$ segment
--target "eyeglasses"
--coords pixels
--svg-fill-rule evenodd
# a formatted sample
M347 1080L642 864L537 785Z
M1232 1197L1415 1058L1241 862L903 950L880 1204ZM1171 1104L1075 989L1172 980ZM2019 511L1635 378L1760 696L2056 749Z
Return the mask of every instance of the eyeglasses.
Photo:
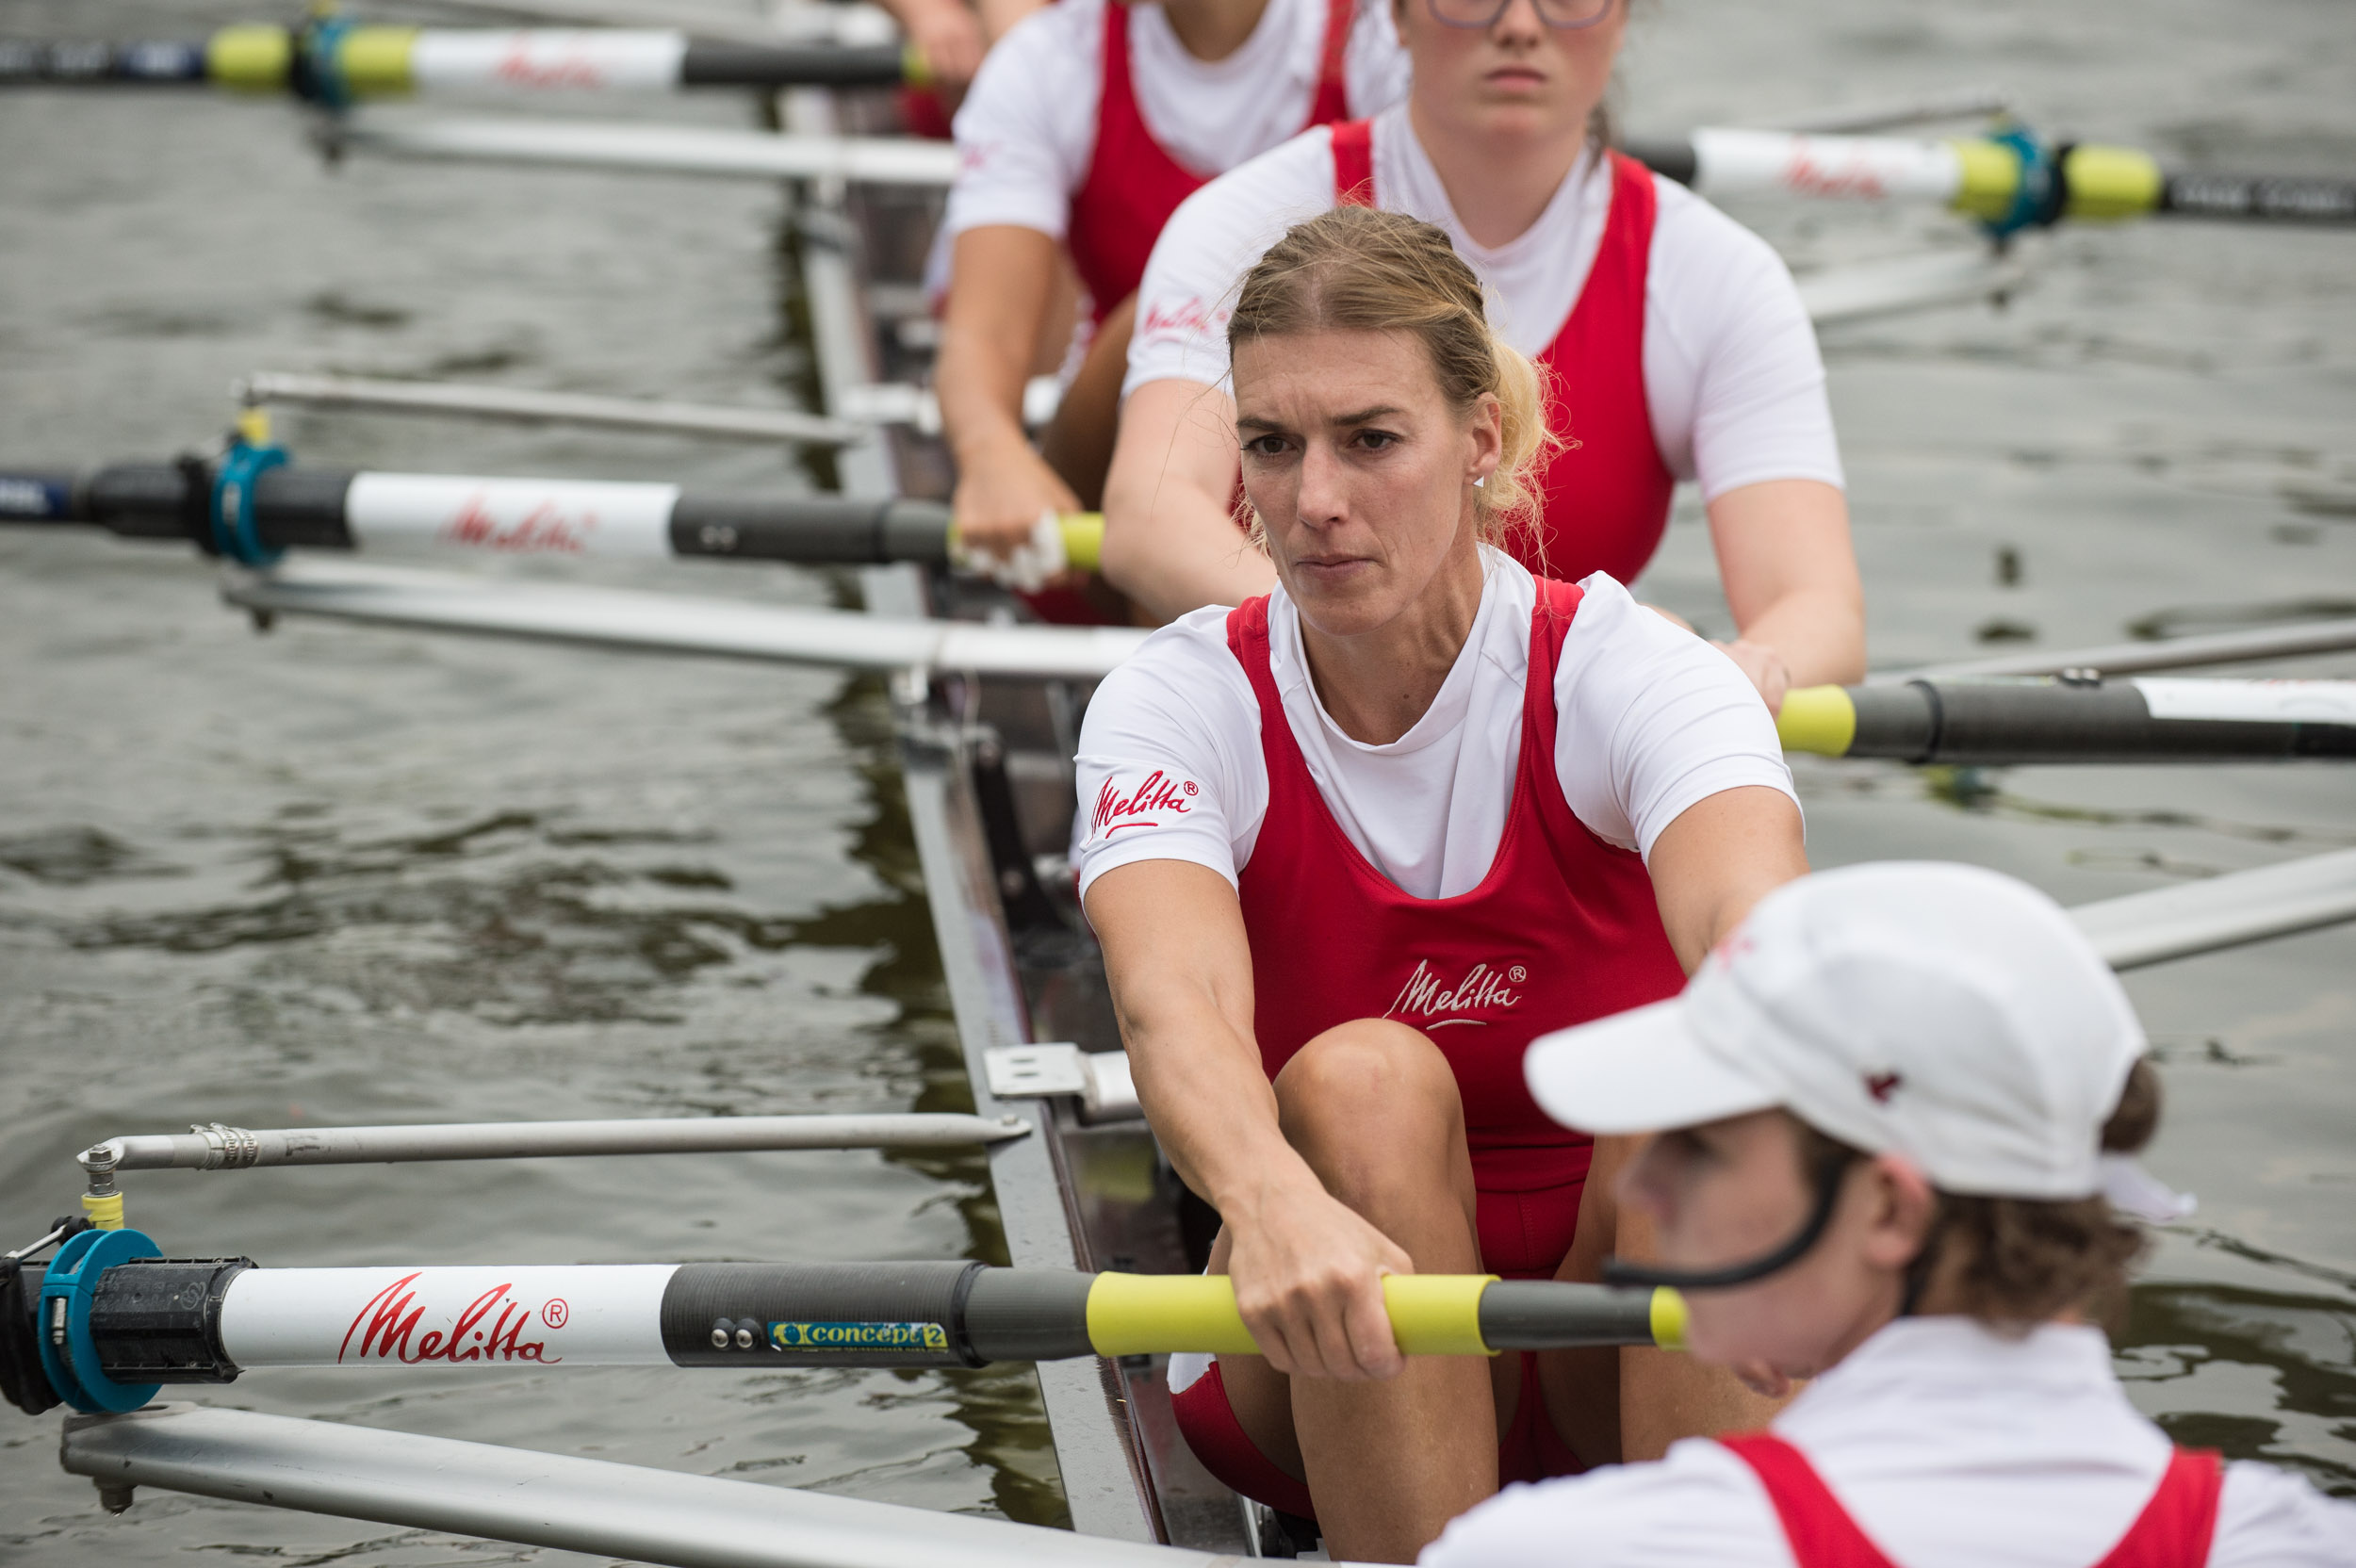
M1427 0L1432 14L1437 22L1451 27L1486 30L1496 24L1514 0ZM1583 29L1598 24L1609 15L1616 0L1531 0L1536 12L1545 24L1559 31Z

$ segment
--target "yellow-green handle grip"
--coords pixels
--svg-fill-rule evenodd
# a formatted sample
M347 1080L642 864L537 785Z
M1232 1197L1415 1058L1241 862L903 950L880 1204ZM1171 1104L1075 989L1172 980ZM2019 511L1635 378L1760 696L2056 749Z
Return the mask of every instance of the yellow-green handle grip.
M1673 1290L1634 1291L1552 1282L1501 1282L1495 1276L1389 1275L1383 1282L1396 1344L1404 1353L1418 1355L1489 1355L1507 1348L1626 1344L1682 1347L1684 1304ZM1098 1354L1106 1356L1179 1351L1253 1355L1259 1348L1239 1314L1231 1279L1221 1276L1145 1276L1107 1273L1097 1275L1087 1298L1087 1335Z

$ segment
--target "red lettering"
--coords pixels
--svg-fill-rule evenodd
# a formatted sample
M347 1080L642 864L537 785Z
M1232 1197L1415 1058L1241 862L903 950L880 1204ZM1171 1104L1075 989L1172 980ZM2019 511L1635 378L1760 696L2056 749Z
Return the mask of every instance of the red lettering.
M1876 199L1886 194L1883 181L1870 164L1860 159L1841 168L1821 163L1814 158L1807 143L1796 144L1784 172L1784 183L1795 192L1824 197L1851 196Z
M594 513L584 513L578 518L567 517L554 503L541 502L513 525L502 525L484 507L480 494L468 498L440 531L445 542L512 552L548 551L582 553L597 523Z
M1122 796L1109 778L1102 785L1094 808L1091 830L1108 836L1125 826L1158 825L1157 812L1183 814L1188 810L1185 798L1198 794L1200 787L1192 780L1171 780L1162 770L1154 770L1130 795Z
M533 59L527 45L519 43L494 67L499 79L515 85L536 88L599 87L606 85L605 73L590 60L577 55L543 61Z
M426 1310L415 1301L421 1270L398 1279L365 1303L349 1327L338 1352L337 1363L345 1361L354 1332L362 1335L355 1360L377 1359L413 1364L437 1361L459 1364L498 1360L556 1364L564 1358L547 1355L545 1341L521 1341L520 1334L532 1322L534 1310L513 1299L511 1282L501 1282L463 1307L450 1330L431 1330L410 1342ZM498 1315L486 1331L482 1324L496 1309ZM560 1306L554 1323L561 1323L566 1315Z

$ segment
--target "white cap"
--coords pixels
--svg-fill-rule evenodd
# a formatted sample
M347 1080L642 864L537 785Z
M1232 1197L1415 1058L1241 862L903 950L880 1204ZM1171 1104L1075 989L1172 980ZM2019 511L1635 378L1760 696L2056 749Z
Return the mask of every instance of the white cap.
M2118 980L2064 910L2039 891L1996 872L1943 862L1880 862L1813 874L1777 889L1717 947L1679 997L1541 1037L1525 1059L1533 1097L1557 1120L1593 1134L1628 1134L1688 1126L1777 1106L1848 1145L1907 1157L1938 1188L1961 1195L2077 1200L2102 1190L2099 1136L2147 1039Z

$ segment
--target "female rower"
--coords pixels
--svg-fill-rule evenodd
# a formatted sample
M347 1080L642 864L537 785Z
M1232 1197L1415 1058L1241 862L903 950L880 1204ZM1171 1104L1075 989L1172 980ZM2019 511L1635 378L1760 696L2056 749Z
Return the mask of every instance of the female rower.
M1421 1560L1432 1568L1550 1568L1709 1563L1725 1568L2342 1568L2356 1560L2356 1510L2266 1466L2178 1450L2120 1390L2098 1319L2120 1305L2141 1234L2114 1215L2106 1191L2154 1217L2175 1217L2184 1204L2128 1160L2155 1129L2160 1102L2142 1032L2117 981L2063 909L2010 877L1960 865L1883 864L1819 874L1767 896L1678 999L1554 1036L1530 1053L1530 1086L1550 1114L1582 1127L1654 1134L1619 1178L1623 1206L1653 1217L1659 1256L1680 1268L1619 1271L1687 1288L1691 1350L1768 1385L1816 1378L1765 1432L1677 1446L1664 1462L1509 1493L1455 1523Z
M1677 479L1698 479L1738 637L1727 648L1775 708L1787 684L1855 680L1863 675L1862 603L1822 368L1809 321L1789 274L1769 246L1684 189L1602 145L1599 108L1627 24L1622 0L1393 0L1414 77L1407 100L1372 119L1309 133L1227 174L1184 204L1156 246L1141 289L1116 452L1105 492L1104 576L1156 619L1267 591L1270 568L1237 547L1231 519L1235 454L1219 324L1237 280L1276 233L1308 210L1358 200L1437 223L1495 293L1506 339L1552 371L1556 430L1565 440L1544 472L1545 527L1514 550L1532 568L1571 580L1600 569L1631 583L1660 544Z
M1382 3L1347 0L1062 0L1017 25L990 56L955 123L963 161L943 222L953 249L936 388L959 476L954 500L958 532L968 545L1005 555L1031 540L1045 514L1096 509L1109 455L1133 297L1155 237L1176 205L1203 183L1304 129L1386 107L1406 90L1406 61ZM1093 311L1093 338L1039 450L1025 436L1022 392L1032 374L1055 370L1072 336L1070 318L1056 319L1060 245L1066 247ZM1057 618L1078 618L1077 604L1040 605Z
M1243 480L1277 583L1268 596L1186 614L1148 641L1093 696L1080 743L1081 884L1143 1103L1178 1172L1223 1216L1212 1267L1233 1275L1242 1315L1266 1352L1173 1380L1182 1430L1213 1471L1246 1494L1320 1520L1334 1558L1401 1561L1497 1485L1619 1456L1622 1408L1630 1449L1657 1453L1668 1437L1759 1418L1733 1379L1652 1350L1548 1367L1549 1399L1521 1357L1403 1364L1389 1335L1379 1276L1415 1271L1590 1277L1615 1238L1608 1190L1582 1187L1592 1147L1538 1112L1519 1075L1523 1046L1539 1032L1674 994L1689 966L1767 890L1805 871L1800 818L1768 715L1736 665L1598 574L1577 585L1538 579L1485 542L1534 504L1527 480L1545 439L1535 370L1489 329L1478 280L1432 224L1352 206L1319 215L1288 233L1252 270L1231 322Z

